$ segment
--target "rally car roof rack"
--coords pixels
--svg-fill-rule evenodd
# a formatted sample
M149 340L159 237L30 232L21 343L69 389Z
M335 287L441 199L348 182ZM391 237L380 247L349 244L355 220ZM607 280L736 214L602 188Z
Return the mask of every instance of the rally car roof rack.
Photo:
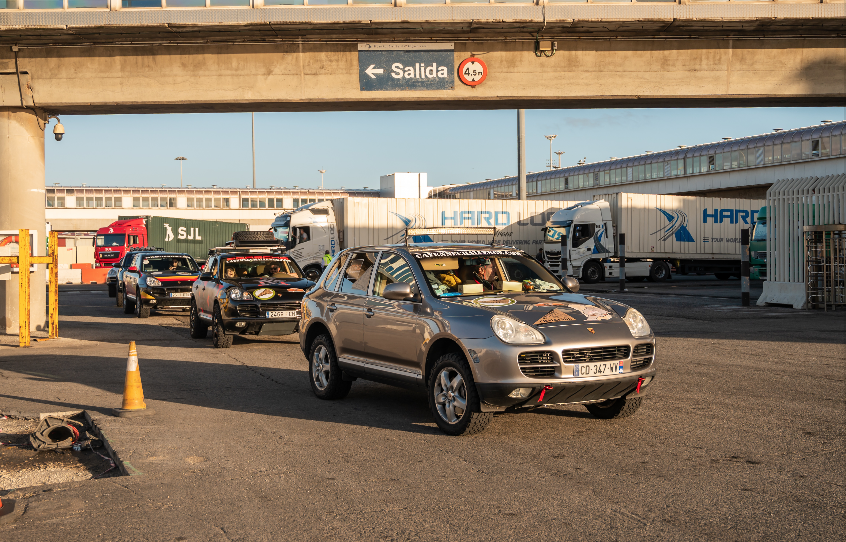
M405 233L405 246L409 247L409 238L412 236L427 235L491 235L491 246L495 246L497 227L436 227L434 228L406 228Z
M128 252L138 252L142 251L147 252L164 252L165 250L166 249L150 246L146 247L131 247Z

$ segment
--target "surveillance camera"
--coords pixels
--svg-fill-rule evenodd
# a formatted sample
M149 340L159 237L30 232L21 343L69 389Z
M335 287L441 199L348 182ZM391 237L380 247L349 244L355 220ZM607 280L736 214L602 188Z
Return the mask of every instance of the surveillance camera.
M57 125L55 126L53 131L56 141L61 141L65 133L65 129L61 123L57 123Z

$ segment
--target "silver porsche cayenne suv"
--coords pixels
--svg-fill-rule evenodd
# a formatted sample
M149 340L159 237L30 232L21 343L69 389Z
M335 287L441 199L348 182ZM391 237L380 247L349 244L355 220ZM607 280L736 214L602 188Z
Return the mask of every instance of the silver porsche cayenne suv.
M433 417L440 429L451 435L471 434L484 430L496 412L557 404L584 404L592 415L605 419L629 416L639 408L644 391L655 377L655 340L649 325L639 311L615 301L577 294L579 284L569 276L563 283L522 250L501 246L433 243L419 245L349 248L338 255L303 299L299 339L310 366L309 377L314 394L321 399L339 399L346 396L357 378L390 384L425 387Z

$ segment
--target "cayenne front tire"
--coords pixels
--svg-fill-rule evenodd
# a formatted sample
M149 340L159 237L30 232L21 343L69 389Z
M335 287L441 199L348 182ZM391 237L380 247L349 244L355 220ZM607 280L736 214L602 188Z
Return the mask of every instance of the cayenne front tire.
M479 433L484 430L493 418L493 413L481 412L480 400L470 368L464 357L456 353L450 353L440 357L430 374L427 388L430 407L436 423L443 432L454 436Z

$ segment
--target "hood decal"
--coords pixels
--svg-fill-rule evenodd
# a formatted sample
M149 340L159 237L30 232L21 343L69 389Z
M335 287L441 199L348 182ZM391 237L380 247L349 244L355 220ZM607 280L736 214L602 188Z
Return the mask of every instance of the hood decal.
M488 296L477 298L465 302L465 304L478 307L494 307L512 305L516 303L515 299L509 297L499 296Z
M259 300L269 300L275 296L274 290L267 288L261 288L253 291L252 296Z
M567 303L568 307L582 313L587 320L607 320L612 318L612 314L605 310L595 306L572 303Z
M534 323L535 326L544 324L557 322L564 321L573 321L576 319L563 311L557 309L553 309L544 316Z

